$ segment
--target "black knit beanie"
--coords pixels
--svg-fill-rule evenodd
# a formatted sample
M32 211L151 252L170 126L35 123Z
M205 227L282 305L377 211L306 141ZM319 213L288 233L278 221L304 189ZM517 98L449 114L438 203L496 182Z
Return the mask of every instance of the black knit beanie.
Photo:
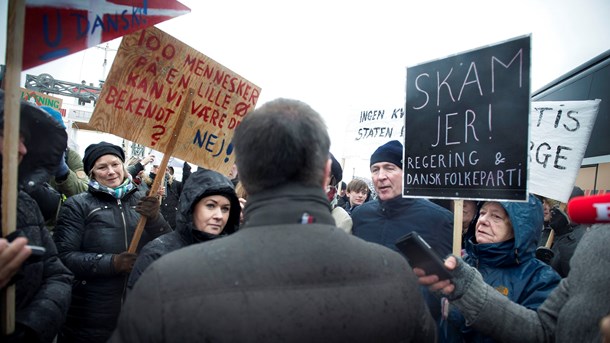
M377 148L371 156L370 162L370 166L376 163L381 162L389 162L394 164L403 170L403 163L402 159L403 155L403 147L401 143L397 140L393 140L386 143Z
M125 156L123 150L119 146L103 141L102 142L90 145L86 148L83 159L83 165L85 173L89 175L92 168L97 160L104 155L111 154L116 156L120 158L123 163L125 160Z
M336 186L338 182L342 180L342 169L341 165L337 160L331 152L330 156L332 161L331 168L331 186Z

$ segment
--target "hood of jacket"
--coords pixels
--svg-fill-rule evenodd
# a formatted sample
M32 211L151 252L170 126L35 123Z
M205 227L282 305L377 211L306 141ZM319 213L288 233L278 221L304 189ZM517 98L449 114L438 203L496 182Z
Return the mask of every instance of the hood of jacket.
M36 106L24 101L20 101L20 132L24 137L27 153L21 162L18 167L18 176L19 188L27 192L30 187L32 188L49 180L50 176L54 174L67 147L67 132L58 122L45 111ZM4 110L5 96L4 91L0 90L0 129L4 129ZM0 167L2 167L2 159L0 159Z
M497 243L479 244L475 243L474 230L469 230L467 234L466 250L469 256L477 260L482 264L493 265L498 266L519 264L535 257L535 251L538 246L538 242L544 222L542 204L537 197L530 195L527 202L500 202L510 218L514 233L514 239L504 242Z
M232 183L226 176L214 171L201 168L190 175L184 185L180 198L179 210L176 216L176 229L187 242L195 242L207 240L206 234L201 232L196 229L193 223L193 210L196 203L204 197L212 195L223 195L227 197L231 203L231 207L228 220L221 235L227 235L235 232L238 230L241 211L241 207Z

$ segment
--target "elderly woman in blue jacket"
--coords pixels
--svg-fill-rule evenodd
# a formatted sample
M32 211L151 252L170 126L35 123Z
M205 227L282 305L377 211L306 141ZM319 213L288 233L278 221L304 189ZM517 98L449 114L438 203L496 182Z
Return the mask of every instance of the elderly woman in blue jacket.
M543 225L543 212L541 202L534 196L530 196L528 202L500 202L490 201L482 203L474 230L467 230L464 261L478 269L485 282L512 301L534 310L540 306L559 283L561 278L552 268L535 257L535 251L537 247L541 229ZM466 326L463 316L453 307L449 313L449 323L445 322L447 337L442 341L494 342L491 338L485 336Z

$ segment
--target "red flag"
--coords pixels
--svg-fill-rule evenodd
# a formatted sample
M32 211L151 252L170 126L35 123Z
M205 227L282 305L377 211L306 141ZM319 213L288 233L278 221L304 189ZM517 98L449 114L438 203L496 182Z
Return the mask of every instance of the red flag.
M23 69L25 70L51 61L156 24L190 12L189 8L174 0L65 0L59 1L37 0L26 0L25 36L23 51Z

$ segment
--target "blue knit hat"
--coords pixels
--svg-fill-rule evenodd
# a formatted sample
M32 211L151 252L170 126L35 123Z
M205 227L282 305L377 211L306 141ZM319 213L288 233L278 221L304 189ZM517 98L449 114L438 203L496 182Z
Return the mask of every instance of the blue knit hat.
M65 124L62 117L61 113L54 109L54 108L47 106L40 106L40 108L44 110L52 116L61 126L65 128Z
M386 143L377 148L371 156L370 161L370 166L376 163L381 162L389 162L394 164L403 170L403 163L402 159L403 155L403 146L398 140L394 140Z

